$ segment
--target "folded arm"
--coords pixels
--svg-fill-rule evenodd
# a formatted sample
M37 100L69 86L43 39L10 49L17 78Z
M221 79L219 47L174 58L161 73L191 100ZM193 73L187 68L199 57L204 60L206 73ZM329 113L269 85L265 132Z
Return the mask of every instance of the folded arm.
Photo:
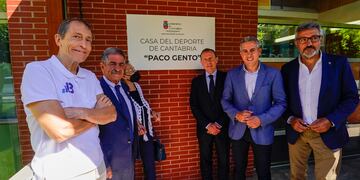
M115 108L111 102L111 100L101 93L100 95L97 95L97 101L96 105L94 109L76 107L66 108L65 109L66 116L70 118L79 119L85 120L95 124L99 124L102 125L115 121L116 117L116 112Z
M54 140L59 143L67 140L78 135L91 128L95 126L93 123L86 121L69 118L67 118L63 109L60 104L57 100L47 100L43 101L40 101L28 104L27 107L29 108L33 115L47 135Z

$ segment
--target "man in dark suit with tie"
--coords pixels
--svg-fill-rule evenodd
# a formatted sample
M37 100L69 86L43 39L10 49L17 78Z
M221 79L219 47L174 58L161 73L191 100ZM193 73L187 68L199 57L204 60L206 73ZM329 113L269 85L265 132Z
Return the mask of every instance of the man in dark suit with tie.
M296 31L295 44L299 52L299 57L285 64L282 68L282 73L284 80L284 84L288 102L288 109L284 115L287 120L287 125L286 130L289 149L291 176L292 180L298 179L301 180L307 178L308 159L312 151L315 159L315 175L316 179L337 179L340 171L341 157L342 149L349 139L346 124L347 117L355 108L358 102L358 94L355 82L350 66L345 57L332 55L320 51L322 35L319 24L312 22L299 25Z
M135 110L129 95L128 95L125 83L121 81L126 63L125 58L125 54L121 49L115 48L107 48L102 54L101 69L104 77L100 78L100 83L105 95L107 95L115 106L117 113L117 117L116 121L100 127L100 132L99 136L102 149L104 154L104 158L107 170L107 178L115 180L130 180L134 179L134 163L136 155L137 136L138 132Z
M228 178L229 164L229 142L227 133L228 131L228 118L221 106L220 102L222 95L226 73L217 70L218 58L214 50L207 48L201 52L201 63L206 72L194 78L192 81L190 97L190 104L192 112L197 122L197 134L200 152L200 164L202 179L207 180L212 180L212 154L213 144L215 143L218 160L218 179L227 180Z

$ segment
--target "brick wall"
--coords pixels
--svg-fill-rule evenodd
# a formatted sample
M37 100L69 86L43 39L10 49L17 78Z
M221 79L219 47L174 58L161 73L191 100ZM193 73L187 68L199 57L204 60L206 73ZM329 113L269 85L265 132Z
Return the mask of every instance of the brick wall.
M22 160L23 164L27 163L32 159L33 153L30 143L30 138L23 108L20 98L20 84L25 64L34 60L41 60L47 58L56 49L52 39L55 29L61 19L61 13L54 11L48 12L48 6L54 6L59 2L51 1L42 1L36 0L32 1L26 0L8 0L6 3L7 7L7 11L9 35L10 52L13 76L16 101L17 116L18 120Z
M82 65L100 75L99 56L104 49L110 46L117 47L127 50L126 24L126 14L176 15L185 16L203 16L216 18L216 47L219 57L219 69L227 70L240 64L239 41L242 37L249 35L256 35L257 29L257 5L258 1L254 0L133 0L82 0L82 11L84 18L93 24L95 39L92 52L89 59ZM161 112L161 122L155 124L156 133L166 146L168 160L156 164L158 179L200 179L198 143L196 137L196 123L191 113L188 102L191 79L201 72L197 70L163 70L161 71L142 71L141 83L146 97L155 111ZM53 46L52 39L54 26L59 20L52 17L61 17L60 7L54 5L52 0L31 0L21 1L7 0L8 10L11 57L13 69L15 89L23 162L27 163L31 160L33 153L30 146L28 129L25 121L25 117L20 99L19 89L23 70L26 63L31 61L45 59L55 51L48 48ZM69 17L79 17L79 0L67 0L67 12ZM141 163L137 162L136 167L138 180L142 177ZM250 167L249 174L253 173Z

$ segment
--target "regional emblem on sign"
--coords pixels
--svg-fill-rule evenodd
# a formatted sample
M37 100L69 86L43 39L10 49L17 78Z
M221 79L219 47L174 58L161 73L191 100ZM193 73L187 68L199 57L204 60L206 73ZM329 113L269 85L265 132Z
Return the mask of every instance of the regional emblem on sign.
M168 22L169 21L165 20L163 22L163 27L164 29L168 29Z

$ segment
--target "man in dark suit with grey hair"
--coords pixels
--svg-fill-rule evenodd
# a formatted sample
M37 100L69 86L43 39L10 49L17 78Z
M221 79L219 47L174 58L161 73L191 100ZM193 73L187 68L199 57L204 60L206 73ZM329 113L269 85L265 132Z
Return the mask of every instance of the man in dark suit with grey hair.
M291 175L291 180L300 179L306 179L307 166L309 156L313 151L315 163L315 173L316 179L335 179L339 176L342 153L342 149L349 140L346 124L347 117L356 107L359 101L358 94L355 82L350 66L345 57L331 55L321 51L320 48L322 36L319 24L312 22L300 24L296 30L295 44L299 52L299 57L285 64L282 68L282 73L284 80L284 85L287 96L288 106L285 116L287 120L287 137L289 148Z

